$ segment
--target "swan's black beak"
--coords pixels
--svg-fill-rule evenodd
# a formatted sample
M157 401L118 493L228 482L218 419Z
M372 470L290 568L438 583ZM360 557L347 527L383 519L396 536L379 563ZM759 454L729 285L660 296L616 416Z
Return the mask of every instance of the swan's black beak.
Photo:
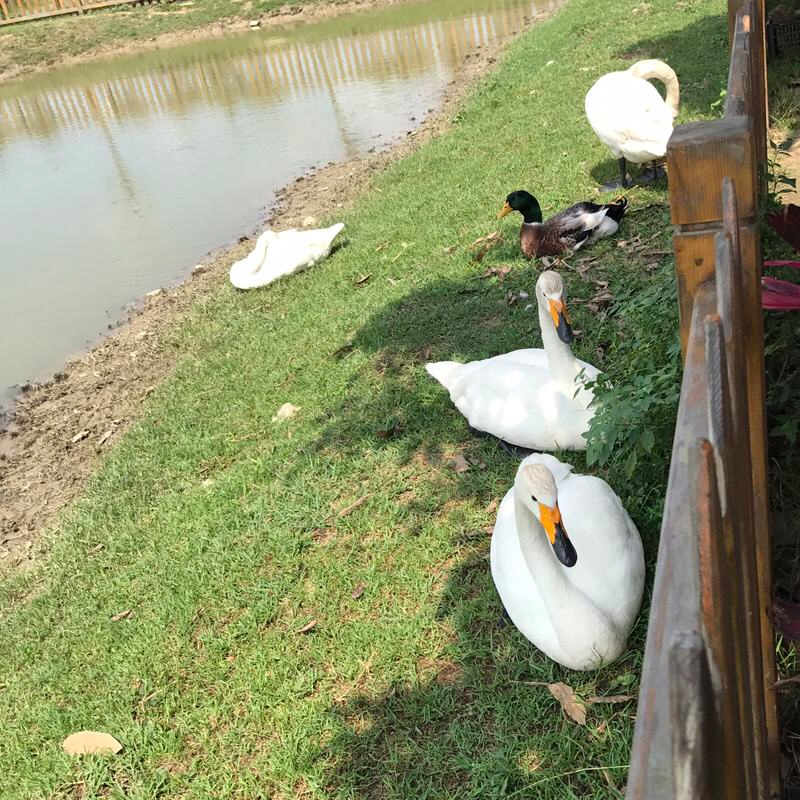
M548 299L549 310L558 334L560 340L567 344L571 344L574 339L574 334L572 330L566 305L563 301L559 300Z
M575 565L577 561L577 554L573 545L567 536L563 527L559 521L555 528L555 539L553 543L553 548L557 558L566 567L571 567Z
M574 547L565 531L558 506L552 507L539 503L539 510L540 522L544 528L556 556L561 564L568 568L574 566L577 561L577 554ZM532 499L537 502L535 498Z

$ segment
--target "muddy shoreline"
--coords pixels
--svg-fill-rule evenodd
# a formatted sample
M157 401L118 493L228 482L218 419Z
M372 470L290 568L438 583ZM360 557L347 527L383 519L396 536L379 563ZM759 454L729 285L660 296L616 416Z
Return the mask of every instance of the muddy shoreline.
M326 0L318 3L308 2L284 6L262 14L255 14L249 18L229 17L192 29L170 32L132 42L101 45L77 56L63 55L46 64L15 66L0 70L0 83L25 76L102 59L148 51L245 32L252 30L251 22L258 22L257 31L299 23L307 24L356 12L402 4L409 5L425 0Z
M0 432L0 570L27 567L45 549L40 534L53 525L60 510L78 495L103 456L138 418L148 402L147 398L186 353L175 348L173 334L194 302L219 288L227 281L229 267L252 248L252 235L232 246L208 255L182 284L151 292L123 324L86 353L69 359L62 371L47 382L30 386L18 396L15 408ZM347 207L359 196L373 175L449 127L457 107L469 89L488 71L514 34L467 56L448 87L442 105L402 139L383 151L354 160L333 164L299 178L280 191L265 224L278 228L299 227L309 215L321 220ZM523 30L533 21L526 19Z

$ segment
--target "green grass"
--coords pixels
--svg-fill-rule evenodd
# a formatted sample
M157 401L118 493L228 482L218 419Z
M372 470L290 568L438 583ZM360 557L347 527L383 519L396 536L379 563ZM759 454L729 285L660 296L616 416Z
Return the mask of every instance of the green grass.
M175 374L148 399L143 420L126 435L49 540L49 550L33 573L7 576L0 589L0 796L9 800L40 798L416 798L614 798L625 783L635 704L590 706L586 728L567 721L546 689L528 682L565 680L582 695L637 693L646 607L621 662L593 674L569 673L546 659L510 626L504 625L488 566L490 505L510 487L516 466L489 441L472 439L443 390L423 372L426 358L477 358L540 342L535 317L523 303L507 304L507 292L532 291L537 271L517 257L517 220L493 221L507 191L525 186L536 193L547 213L590 194L596 178L612 177L615 167L583 118L583 95L593 79L631 57L663 56L682 77L684 120L708 115L726 79L725 21L719 3L625 2L574 0L554 18L523 35L464 105L452 130L378 176L363 199L345 216L346 238L329 261L266 290L240 294L227 287L197 305L174 343L184 355ZM640 527L652 570L665 486L675 397L664 391L651 412L641 407L641 397L666 369L677 373L675 299L671 256L648 264L647 253L671 249L665 189L631 191L631 213L620 235L584 256L597 259L585 279L566 269L579 356L603 367L632 411L623 439L642 452L632 472L627 452L615 452L600 473L610 480ZM126 746L117 757L70 759L59 750L64 736L83 727L109 731ZM472 261L468 243L500 226L506 237L479 265ZM595 315L581 302L596 292L590 278L607 280L615 301ZM458 475L446 461L453 452L464 451L476 466ZM486 267L513 265L505 283L479 278ZM301 408L292 420L273 424L272 416L285 401ZM634 441L630 431L650 427L653 442ZM366 501L345 518L336 512L366 495ZM394 439L376 435L398 422L404 427ZM571 454L571 461L584 472L585 455ZM129 608L132 616L113 622L110 617Z
M178 2L155 5L121 6L93 12L83 16L66 16L22 23L0 28L0 75L7 72L22 73L60 63L65 59L85 56L111 48L123 47L165 34L188 32L224 21L255 19L275 9L293 4L293 0L193 0L189 2ZM303 0L310 4L319 0Z

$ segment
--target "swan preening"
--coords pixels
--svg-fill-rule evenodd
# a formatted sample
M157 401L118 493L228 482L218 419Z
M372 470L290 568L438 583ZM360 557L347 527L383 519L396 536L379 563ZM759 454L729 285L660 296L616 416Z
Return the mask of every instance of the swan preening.
M574 670L593 670L618 658L624 651L626 642L641 605L645 571L642 544L637 529L613 490L598 477L572 474L572 467L550 455L537 453L521 461L514 483L499 508L491 544L491 573L500 598L513 623L528 640L559 664Z
M301 230L293 229L281 232L267 230L259 236L252 252L245 258L233 264L230 270L230 281L237 289L248 289L262 287L280 278L308 268L329 254L334 240L344 227L341 222L328 228L311 230Z
M619 162L620 180L618 185L628 186L627 162L641 164L663 160L679 108L680 93L678 79L674 70L665 63L654 58L634 63L628 70L604 74L590 89L585 98L585 112L592 129ZM656 88L650 83L651 78L661 81L666 89L666 99L662 98ZM653 178L657 174L654 164Z
M544 349L522 349L488 359L466 363L447 361L426 364L427 371L447 389L453 402L472 428L490 434L511 445L534 450L586 449L584 434L595 411L591 406L593 394L583 383L596 377L598 369L573 357L570 347L573 336L568 314L563 281L556 271L544 271L536 282L536 300Z

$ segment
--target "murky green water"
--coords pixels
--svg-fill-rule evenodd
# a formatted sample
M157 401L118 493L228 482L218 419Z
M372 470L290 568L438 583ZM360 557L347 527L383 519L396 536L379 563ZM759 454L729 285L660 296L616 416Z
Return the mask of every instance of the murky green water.
M437 104L456 67L469 52L521 27L523 20L555 6L555 0L434 0L266 32L257 32L82 66L0 86L0 400L9 398L13 385L49 376L69 354L87 346L145 292L183 278L204 254L227 244L259 225L279 188L310 168L391 144Z

